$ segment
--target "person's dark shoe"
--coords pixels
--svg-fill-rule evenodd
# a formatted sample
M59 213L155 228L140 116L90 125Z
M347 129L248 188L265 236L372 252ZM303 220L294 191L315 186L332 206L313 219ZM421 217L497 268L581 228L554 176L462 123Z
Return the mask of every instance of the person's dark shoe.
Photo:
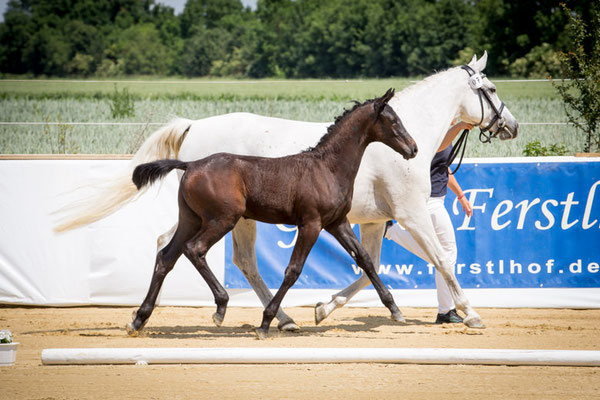
M387 233L387 231L393 224L393 220L390 220L386 221L383 237L385 238Z
M443 314L437 314L437 317L435 322L436 324L455 323L461 323L463 322L463 318L462 318L457 314L456 309L453 309L448 312Z

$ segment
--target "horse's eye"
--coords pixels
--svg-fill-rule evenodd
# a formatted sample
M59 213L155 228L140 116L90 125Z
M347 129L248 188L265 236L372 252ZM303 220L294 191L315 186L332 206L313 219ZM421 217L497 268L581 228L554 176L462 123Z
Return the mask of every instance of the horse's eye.
M497 88L493 87L491 88L490 89L491 94L492 93L496 93L496 89Z

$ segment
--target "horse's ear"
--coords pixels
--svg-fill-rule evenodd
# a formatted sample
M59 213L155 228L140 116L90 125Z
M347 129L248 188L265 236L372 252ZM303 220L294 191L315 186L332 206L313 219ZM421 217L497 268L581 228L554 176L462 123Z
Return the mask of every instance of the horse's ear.
M485 69L487 62L488 55L486 50L483 55L480 59L473 62L473 59L469 65L474 71L479 72L483 71Z
M474 67L476 62L477 62L477 58L476 54L474 54L471 60L468 64L468 66L472 68Z
M375 107L377 114L380 114L383 110L385 106L388 102L395 94L395 90L394 88L390 88L384 95L375 101Z
M395 89L393 88L389 88L386 93L382 96L382 100L387 104L391 98L395 95Z

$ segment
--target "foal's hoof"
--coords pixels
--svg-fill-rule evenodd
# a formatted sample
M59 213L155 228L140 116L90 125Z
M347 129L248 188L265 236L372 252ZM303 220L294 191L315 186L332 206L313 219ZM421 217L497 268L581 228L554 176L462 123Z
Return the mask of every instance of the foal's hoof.
M404 317L401 311L393 312L391 318L395 321L399 322L404 323L406 322Z
M221 326L224 320L224 315L218 314L220 313L215 312L212 316L213 321L216 326L219 327Z
M316 304L315 309L315 324L317 325L324 320L327 316L325 308L325 304L321 302L320 302Z
M148 321L148 319L141 324L136 328L135 324L137 317L137 311L133 311L132 314L132 322L127 324L126 327L127 334L131 337L137 337L144 328L146 324Z
M255 331L257 335L257 339L262 340L263 340L267 339L268 335L268 331L264 329L260 328L256 328Z
M300 330L300 329L293 320L289 320L281 322L278 324L278 328L280 331L291 332L296 332Z
M485 326L481 318L477 315L475 316L468 317L470 316L468 316L463 319L463 323L467 326L471 328L480 329L485 329Z
M139 335L140 331L135 329L133 325L133 323L130 323L126 324L126 331L129 337L136 337Z

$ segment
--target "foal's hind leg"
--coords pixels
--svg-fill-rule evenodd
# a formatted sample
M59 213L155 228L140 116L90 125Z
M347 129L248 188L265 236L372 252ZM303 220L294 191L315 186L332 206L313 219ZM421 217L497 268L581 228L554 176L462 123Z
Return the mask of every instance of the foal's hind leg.
M184 244L195 232L194 226L185 226L177 229L173 237L167 246L158 251L154 270L149 290L143 302L139 308L134 314L132 323L126 326L127 333L131 336L135 336L143 329L155 307L156 301L163 283L166 276L173 268L177 260L182 253Z
M360 268L362 268L366 276L369 278L377 292L383 304L389 309L392 314L392 319L397 321L404 322L404 318L394 301L393 297L389 291L384 285L377 273L369 256L356 237L350 226L349 222L346 219L338 224L326 227L326 230L332 234L355 260Z
M363 289L372 283L364 273L359 278L349 286L341 291L333 295L331 301L327 303L323 303L319 302L315 307L315 323L318 324L332 313L335 309L343 307L354 296ZM385 224L381 223L367 223L360 225L360 229L361 243L371 258L376 269L379 266L383 233Z
M235 222L228 223L225 219L217 219L219 220L208 221L201 227L200 232L187 242L183 250L184 254L192 263L205 280L212 292L214 296L217 309L213 316L214 325L220 326L223 322L229 297L226 291L211 270L206 261L205 256L209 249L228 232L231 230Z
M271 292L260 275L258 270L255 250L256 232L256 222L252 220L241 218L232 231L233 253L233 261L242 272L265 307L269 304L273 297ZM278 329L285 331L297 331L299 328L292 319L279 308L275 317L279 320Z

